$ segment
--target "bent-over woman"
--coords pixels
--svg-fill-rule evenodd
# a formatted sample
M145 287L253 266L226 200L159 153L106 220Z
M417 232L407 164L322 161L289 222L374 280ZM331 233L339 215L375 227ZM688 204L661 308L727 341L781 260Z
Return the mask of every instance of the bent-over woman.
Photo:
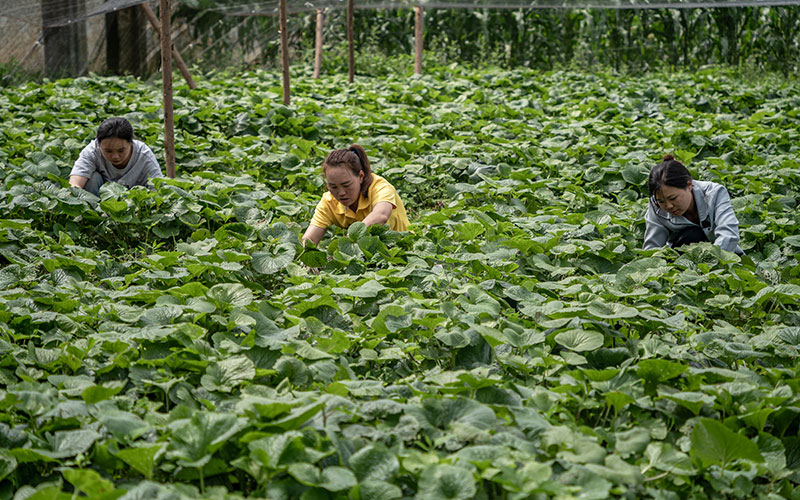
M102 122L98 129L96 136L81 152L70 173L69 184L98 195L100 187L107 182L117 182L128 188L135 186L149 186L149 179L163 176L161 169L151 149L141 141L134 139L133 128L129 121L121 117L113 117Z
M312 219L302 238L303 246L307 239L317 245L329 226L334 224L345 229L356 221L363 221L365 225L388 224L391 230L405 231L409 223L403 203L393 186L382 177L371 171L369 160L363 148L358 145L353 145L348 149L339 149L330 152L324 161L322 167L328 190L317 205Z
M709 241L725 250L734 252L740 255L744 253L739 246L739 226L726 187L714 182L694 180L686 167L671 155L666 155L661 163L651 169L648 185L650 196L648 209L645 216L646 226L643 249L647 250L661 247L667 244L674 248L691 243Z

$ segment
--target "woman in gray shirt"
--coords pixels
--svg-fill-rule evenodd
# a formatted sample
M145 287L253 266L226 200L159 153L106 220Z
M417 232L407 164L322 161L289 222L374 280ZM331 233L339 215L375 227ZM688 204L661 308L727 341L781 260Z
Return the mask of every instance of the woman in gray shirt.
M724 186L713 182L693 180L687 168L671 155L666 155L661 162L651 170L648 184L650 195L650 201L645 217L646 225L643 249L653 249L669 244L673 249L686 244L704 241L710 241L724 249L741 255L745 253L738 247L739 237L738 220L735 215L728 193Z
M151 149L140 141L133 139L133 127L125 118L115 117L105 120L99 127L95 139L82 150L70 173L69 185L82 188L98 196L101 184L111 181L119 183L129 188L136 186L148 186L150 178L163 177L160 167Z

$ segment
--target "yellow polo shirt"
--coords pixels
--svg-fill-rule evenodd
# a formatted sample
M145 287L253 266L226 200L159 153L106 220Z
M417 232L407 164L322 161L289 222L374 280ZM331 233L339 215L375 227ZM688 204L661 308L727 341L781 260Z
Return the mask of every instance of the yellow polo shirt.
M404 206L394 187L382 177L373 173L373 179L368 191L368 197L359 196L358 208L355 212L350 208L345 206L335 199L330 192L326 192L317 206L310 225L322 228L334 224L345 229L355 222L364 220L372 211L375 205L380 202L390 202L394 207L387 223L393 231L405 231L409 223Z

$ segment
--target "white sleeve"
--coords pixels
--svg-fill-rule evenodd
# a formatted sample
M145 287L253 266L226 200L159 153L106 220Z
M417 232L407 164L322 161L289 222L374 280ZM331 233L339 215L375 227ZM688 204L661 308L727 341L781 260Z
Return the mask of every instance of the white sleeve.
M164 177L160 166L153 152L149 147L145 146L145 150L143 152L145 155L145 173L148 179L160 177Z
M75 162L69 175L71 176L75 175L87 178L91 178L92 174L99 168L96 162L97 155L96 152L95 139L82 150L78 158Z
M722 249L733 252L737 251L739 240L739 224L730 201L730 197L725 187L721 187L715 199L713 207L714 213L714 244L720 246Z
M646 225L643 248L645 250L653 249L662 247L666 245L669 235L669 230L661 223L652 206L652 202L648 202L648 209L645 215L645 219Z

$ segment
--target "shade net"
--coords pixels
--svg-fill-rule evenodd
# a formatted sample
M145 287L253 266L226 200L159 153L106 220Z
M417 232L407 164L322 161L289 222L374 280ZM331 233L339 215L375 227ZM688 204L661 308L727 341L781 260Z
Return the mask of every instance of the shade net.
M425 8L482 9L609 9L683 9L749 7L763 7L800 5L799 0L701 0L697 1L671 0L516 0L355 0L354 9L385 9L408 8L418 6ZM207 6L208 10L228 15L239 16L262 15L279 15L279 2L275 1L246 1L217 2L217 6ZM347 5L346 0L288 0L287 13L300 13L313 11L319 9L344 9Z
M158 69L160 48L153 29L145 18L140 5L146 3L158 13L160 0L0 0L0 64L14 64L32 74L43 73L49 76L74 76L93 71L147 75ZM178 49L188 53L188 60L201 64L253 64L277 53L279 0L171 0L173 15L173 38ZM426 9L518 9L522 10L635 9L692 9L797 6L800 0L355 0L354 7L360 11L401 9L421 6ZM302 15L318 10L337 11L347 8L347 0L288 0L287 9L289 15L290 34L305 29L308 22ZM62 51L54 50L66 40L80 38L81 42ZM175 12L190 12L190 16L176 16Z

